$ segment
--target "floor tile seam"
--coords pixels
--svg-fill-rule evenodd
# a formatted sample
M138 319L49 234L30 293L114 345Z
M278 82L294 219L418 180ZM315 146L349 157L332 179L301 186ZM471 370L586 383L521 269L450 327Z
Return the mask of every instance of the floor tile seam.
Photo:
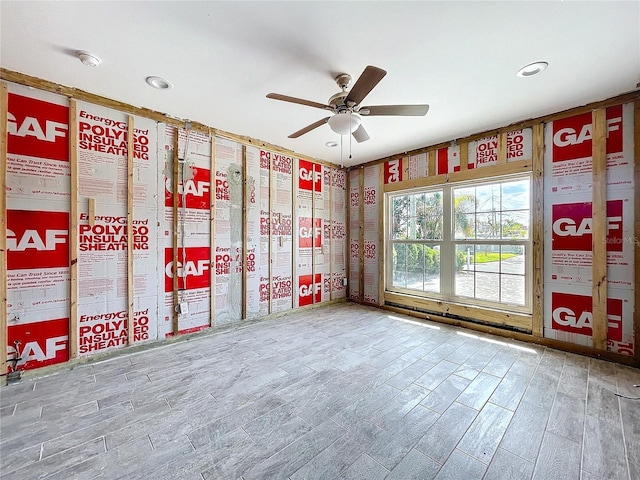
M9 472L3 471L3 474L20 472L20 470L30 468L38 465L48 459L54 456L67 451L71 449L85 444L96 440L102 437L103 443L103 451L98 453L92 454L85 458L79 463L84 463L84 461L88 461L100 455L107 454L105 437L104 435L85 442L81 443L63 451L57 453L51 456L45 457L25 465L22 465L15 469ZM73 465L70 465L63 468L59 468L53 471L48 471L46 476L53 475L61 472L71 467ZM24 478L30 478L25 476Z

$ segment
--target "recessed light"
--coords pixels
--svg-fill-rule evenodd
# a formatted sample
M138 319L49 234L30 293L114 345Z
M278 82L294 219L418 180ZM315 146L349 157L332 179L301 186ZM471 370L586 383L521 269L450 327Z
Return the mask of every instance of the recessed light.
M98 56L92 53L85 51L77 51L76 54L78 58L83 64L87 66L94 67L98 66L102 61Z
M146 78L146 83L154 88L162 90L168 89L172 89L172 84L168 81L160 77L156 76L150 76Z
M517 76L522 77L528 77L536 75L542 72L548 67L548 63L543 61L535 62L527 65L518 70Z
M334 141L329 141L325 143L326 146L331 148L333 147L337 147L338 145L338 143Z

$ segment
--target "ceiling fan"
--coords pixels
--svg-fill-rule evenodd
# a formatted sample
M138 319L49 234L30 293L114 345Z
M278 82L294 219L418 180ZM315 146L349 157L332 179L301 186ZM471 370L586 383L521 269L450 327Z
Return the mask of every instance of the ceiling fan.
M349 74L340 74L334 79L342 91L329 98L327 105L316 102L275 93L266 94L268 98L304 105L333 112L333 116L326 117L303 128L288 136L288 138L297 138L327 123L333 131L341 135L351 134L358 143L371 139L362 124L362 116L425 116L430 106L426 104L416 105L396 105L360 106L363 100L382 79L386 75L386 71L374 66L367 66L349 92L347 91L352 79Z

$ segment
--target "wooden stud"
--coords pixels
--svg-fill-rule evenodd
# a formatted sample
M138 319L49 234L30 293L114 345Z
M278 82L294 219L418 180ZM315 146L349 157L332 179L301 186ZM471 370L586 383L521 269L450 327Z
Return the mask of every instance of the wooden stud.
M382 211L379 212L378 227L378 303L380 306L384 305L385 279L385 244L386 233L385 224L385 219L387 212L386 196L384 192L384 168L380 167L379 169L378 182L378 190L380 197L378 200L378 204ZM408 173L408 157L406 161ZM404 177L408 179L408 174Z
M209 326L211 327L215 326L215 295L216 291L215 284L215 234L216 202L216 197L214 194L210 194L210 278L210 307ZM213 190L214 188L216 175L215 171L216 167L215 157L216 147L215 137L209 131L209 136L211 144L210 169L210 185Z
M507 131L503 131L498 134L498 151L497 164L503 164L507 163Z
M431 150L427 152L428 156L427 163L427 173L428 173L427 177L430 178L435 176L437 171L436 166L436 152L435 150ZM385 193L387 190L385 185L385 187Z
M607 130L605 109L598 109L593 111L592 118L593 127L592 154L592 188L593 192L592 207L592 276L593 280L592 289L592 307L593 319L592 323L593 347L602 350L606 350L607 344L607 263L606 242L602 241L606 238L607 229L606 186L607 181L606 170L606 138Z
M544 247L543 243L544 233L544 124L533 125L533 175L531 188L532 192L532 283L533 287L532 300L532 334L536 337L543 337L544 313L544 275L543 271L544 263Z
M635 272L634 281L635 286L634 291L634 315L633 319L635 358L640 365L640 100L634 101L634 235L633 239L634 243L634 268Z
M359 255L359 299L362 303L364 300L364 168L360 168L359 173L359 250L358 248Z
M347 301L351 298L349 292L351 287L350 283L351 261L351 176L350 171L348 168L345 172L345 186L346 184L345 201L346 211L345 216L346 238L346 243L344 252L345 256L344 262L345 266L345 273L347 280L347 286L345 292L345 298Z
M334 186L333 182L334 176L334 169L329 168L328 166L330 175L329 176L330 181L329 182L329 222L330 226L329 231L329 294L329 300L333 300L333 265L334 261L333 242L333 221L334 199Z
M78 155L78 133L77 110L77 102L72 98L69 105L69 129L70 147L69 152L70 174L70 230L69 234L70 252L70 311L69 334L69 359L77 358L78 352L78 316L79 290L78 267Z
M246 319L247 307L247 268L247 235L248 231L247 224L247 218L248 202L247 198L250 193L247 178L248 180L248 171L246 145L242 145L242 163L243 167L242 202L242 252L241 256L242 260L242 267L241 290L242 294L241 305L241 319Z
M127 142L128 142L127 155L127 304L128 320L127 337L128 345L133 345L134 341L134 262L133 239L133 215L134 207L133 203L134 187L134 164L133 160L134 144L134 117L129 114L128 119Z
M0 85L0 105L4 106L0 110L0 278L0 380L0 385L6 385L8 372L7 357L8 330L7 323L8 308L7 299L8 295L7 274L7 197L6 193L7 183L7 163L8 159L7 140L8 131L7 127L8 123L8 84L3 81Z
M462 142L459 144L460 164L460 171L464 171L468 170L468 162L469 148L469 144L466 142Z
M316 204L315 193L315 164L312 163L312 180L311 184L312 188L311 193L312 193L311 200L311 228L313 232L315 227ZM312 235L311 244L311 286L312 292L315 292L315 275L316 253L315 240ZM315 293L312 293L312 304L315 304ZM297 231L297 227L293 229Z
M178 229L179 223L178 219L179 211L178 205L179 195L179 144L180 128L176 126L175 131L173 157L172 185L173 195L173 200L172 207L173 211L172 234L172 247L173 259L172 268L173 280L172 284L173 294L172 331L173 335L178 335L179 331L179 315L178 311L179 299L178 264Z
M389 192L413 189L437 185L441 185L446 183L482 179L491 176L498 176L522 173L529 173L532 169L532 160L522 160L500 165L496 165L456 172L414 179L412 180L385 184L384 187L385 192Z
M291 254L292 274L292 285L298 285L297 270L297 266L295 260L295 252L298 251L298 237L297 233L296 220L298 192L298 181L297 183L298 173L294 170L299 169L299 158L297 162L292 162L292 208L291 212L292 224L292 238L291 242L292 248ZM293 288L292 292L291 309L295 308L296 296ZM283 247L283 237L280 235L280 247Z
M88 198L88 222L91 227L95 226L95 198Z
M268 254L269 258L268 265L268 280L269 290L268 313L271 314L273 310L273 304L272 300L273 296L273 244L272 246L273 238L273 216L274 198L275 192L273 178L273 159L270 151L269 153L269 239Z

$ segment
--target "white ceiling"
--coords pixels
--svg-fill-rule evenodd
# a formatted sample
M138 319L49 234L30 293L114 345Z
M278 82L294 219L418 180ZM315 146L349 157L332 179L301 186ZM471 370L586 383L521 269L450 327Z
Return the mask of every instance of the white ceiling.
M1 67L197 122L237 134L253 137L313 157L348 166L415 149L595 101L635 89L640 79L640 2L435 1L429 2L226 2L148 1L15 2L3 0L1 4ZM371 139L359 145L353 140L350 160L348 137L344 137L344 150L326 147L324 142L341 139L325 125L295 140L286 136L328 115L321 110L264 98L267 93L274 92L324 103L339 90L333 79L337 73L349 73L355 80L367 65L379 66L389 73L362 103L368 105L428 103L432 107L426 117L364 117L364 123ZM549 61L549 68L537 77L517 78L517 68L538 60ZM73 54L80 49L97 53L104 62L97 68L84 67ZM158 74L174 84L170 91L156 91L145 84L145 77Z

